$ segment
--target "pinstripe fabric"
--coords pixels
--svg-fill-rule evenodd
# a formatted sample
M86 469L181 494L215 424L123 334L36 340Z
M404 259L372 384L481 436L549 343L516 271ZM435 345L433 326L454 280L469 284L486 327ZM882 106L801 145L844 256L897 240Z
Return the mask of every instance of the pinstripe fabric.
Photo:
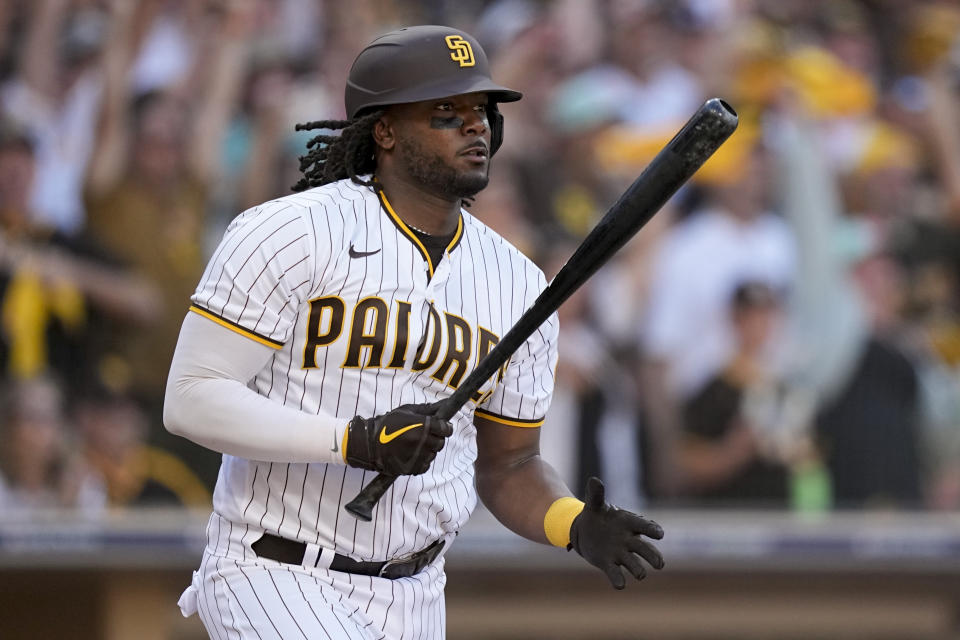
M354 575L284 564L264 559L254 559L242 529L231 528L225 520L213 513L208 528L208 543L194 582L200 618L212 639L256 639L269 640L297 638L347 640L381 640L403 638L421 638L425 640L443 640L445 625L443 559L439 560L416 576L396 580Z
M279 347L267 366L248 383L249 388L283 405L342 418L377 415L405 403L433 402L451 394L453 376L463 379L477 363L481 332L502 337L545 287L544 275L521 253L467 212L462 212L462 234L432 270L401 221L390 218L374 191L345 180L260 205L241 214L229 227L192 297L193 306L249 337ZM341 465L265 463L224 455L214 496L215 524L211 533L217 560L205 560L200 612L208 626L215 621L222 637L272 637L268 617L315 620L315 637L442 637L442 571L426 590L421 580L402 584L353 576L351 585L303 579L295 582L276 571L268 572L245 565L256 558L248 546L263 531L325 547L361 560L382 560L407 555L459 530L477 504L472 475L477 452L471 402L453 418L454 432L426 475L400 478L377 506L372 523L363 523L347 515L342 508L374 475ZM490 380L481 407L485 416L520 425L538 422L546 413L552 395L558 321L554 315L512 358L501 380ZM320 609L345 614L320 598L345 598L353 618L373 620L381 635L330 626ZM359 349L358 367L346 366L353 322L355 334L381 337ZM304 615L288 615L271 591L300 593ZM378 298L387 310L385 329L378 311L354 314L359 301ZM316 311L334 298L343 302L342 329L331 331L335 313ZM313 332L337 337L321 346L310 346L311 317ZM455 355L468 347L470 352L462 368ZM244 624L264 635L243 635ZM427 605L439 608L421 616ZM288 637L299 637L294 624ZM436 350L436 360L422 364Z

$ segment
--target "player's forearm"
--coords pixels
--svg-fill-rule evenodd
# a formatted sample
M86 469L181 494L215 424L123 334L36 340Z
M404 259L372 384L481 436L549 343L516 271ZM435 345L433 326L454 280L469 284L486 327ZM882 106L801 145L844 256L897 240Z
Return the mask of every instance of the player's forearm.
M169 431L216 451L255 460L285 462L322 462L343 464L342 440L348 422L330 416L307 413L261 396L247 387L245 382L257 374L271 357L271 350L191 312L185 320L171 366L164 405L164 423Z
M548 509L557 499L572 495L555 470L537 454L516 463L477 469L477 486L479 495L484 504L499 521L512 531L528 539L545 544L549 544L544 527L544 519Z
M182 377L169 386L164 409L164 422L168 430L213 450L250 459L283 462L324 462L343 463L340 444L347 422L310 414L287 407L283 407L257 394L238 382L229 380Z
M665 362L661 360L650 360L642 365L640 371L641 392L646 400L649 419L649 443L653 452L650 457L651 483L654 490L660 495L671 496L680 492L686 481L682 474L682 468L677 464L678 448L677 435L680 431L681 418L679 408L671 393L666 386L667 370Z
M214 55L206 88L205 95L193 126L193 133L189 159L194 174L204 181L215 179L218 166L220 144L228 123L231 109L237 101L248 58L247 43L239 34L223 33L220 38Z
M86 196L90 198L101 195L114 187L126 170L130 143L127 125L127 111L130 98L129 73L138 44L135 31L137 14L142 11L150 11L149 5L118 1L110 2L109 26L101 61L103 84L96 133L85 179Z
M105 266L86 259L73 257L61 252L39 252L50 272L45 274L52 278L61 278L71 282L89 298L91 302L106 312L123 319L144 324L151 324L159 314L162 303L161 293L153 283L135 274L119 269Z
M692 489L704 489L729 480L755 459L756 451L751 435L745 426L740 426L719 442L714 443L692 436L685 439L679 447L677 461L683 472L686 486Z
M929 107L927 116L930 133L928 137L936 162L934 166L950 199L948 213L953 215L955 221L960 222L960 145L960 126L958 122L954 87L945 66L933 71L928 78Z
M53 99L56 94L58 82L56 48L50 45L58 39L60 28L66 14L67 4L64 0L43 0L34 4L21 63L21 75L31 88L46 99Z

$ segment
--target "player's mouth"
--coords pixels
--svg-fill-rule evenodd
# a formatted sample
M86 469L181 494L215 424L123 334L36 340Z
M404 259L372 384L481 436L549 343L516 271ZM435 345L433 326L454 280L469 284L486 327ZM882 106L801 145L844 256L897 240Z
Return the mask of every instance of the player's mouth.
M484 163L488 160L489 152L486 143L478 143L472 144L460 151L458 155L464 156L465 157L472 162L480 164Z

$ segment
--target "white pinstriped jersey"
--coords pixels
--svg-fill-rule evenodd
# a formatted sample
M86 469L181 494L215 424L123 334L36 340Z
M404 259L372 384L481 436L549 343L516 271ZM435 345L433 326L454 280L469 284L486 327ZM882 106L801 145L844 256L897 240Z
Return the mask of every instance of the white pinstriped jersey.
M277 403L348 420L356 415L371 417L406 403L432 402L447 396L531 304L546 285L543 273L515 248L464 210L457 232L437 266L432 264L419 240L373 189L344 180L278 199L246 211L232 222L206 270L192 299L193 310L276 349L272 359L247 386ZM518 427L539 425L550 403L556 359L557 315L553 316L516 352L502 373L483 388L479 406L471 401L451 419L455 431L425 475L400 477L377 506L370 524L346 515L343 507L375 474L341 465L267 463L224 455L214 497L214 511L227 521L248 531L251 542L262 531L326 547L362 560L385 560L414 552L460 529L476 505L473 467L477 452L473 414Z

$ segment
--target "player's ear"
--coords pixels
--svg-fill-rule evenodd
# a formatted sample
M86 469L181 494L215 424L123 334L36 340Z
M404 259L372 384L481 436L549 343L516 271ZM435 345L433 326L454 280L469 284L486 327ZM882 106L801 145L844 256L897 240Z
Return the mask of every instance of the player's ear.
M372 135L377 146L382 149L389 150L395 146L396 140L394 129L394 124L387 114L377 120L373 127Z

